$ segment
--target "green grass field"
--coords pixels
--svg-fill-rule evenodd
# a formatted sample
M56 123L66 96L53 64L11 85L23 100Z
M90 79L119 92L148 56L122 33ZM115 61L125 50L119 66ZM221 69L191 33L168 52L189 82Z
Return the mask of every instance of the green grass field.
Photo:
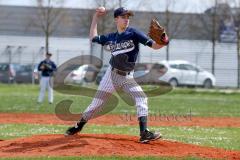
M192 89L178 89L172 91L169 93L155 97L149 98L149 109L150 113L171 114L177 115L180 114L187 114L191 111L192 116L220 117L218 116L240 117L240 93L225 93L216 91L214 92L200 91ZM0 85L0 112L18 112L41 113L54 113L54 104L50 105L46 102L42 104L37 104L38 90L38 86L30 85ZM55 93L55 104L63 100L72 100L73 103L70 110L74 113L79 113L85 109L90 103L92 98L88 97L68 95L65 94ZM135 114L136 112L135 107L129 105L119 98L119 105L110 113L115 114L131 113Z
M165 114L171 114L178 115L187 114L191 111L192 116L211 117L240 117L240 93L236 92L230 93L217 90L211 91L192 89L175 89L169 93L160 96L149 98L149 108L150 114L156 113ZM0 112L17 113L15 112L32 113L54 113L55 104L63 100L71 100L74 102L71 107L71 111L74 113L79 113L84 110L91 101L90 97L66 95L55 92L55 103L50 105L46 102L40 105L36 103L38 94L38 86L34 85L6 85L0 84ZM233 128L227 127L223 128L191 127L150 127L159 131L164 135L164 139L212 147L223 148L230 150L240 150L240 128ZM10 139L38 134L62 134L68 126L60 125L45 125L23 124L0 124L0 139ZM138 126L111 126L91 125L87 125L82 132L87 133L94 133L98 134L105 133L121 134L138 135ZM45 159L53 160L58 159L68 160L83 159L100 160L117 159L121 160L127 157L43 157L41 158L35 158L40 160ZM117 107L110 114L119 114L130 113L135 114L135 107L127 105L125 102L120 99ZM154 157L136 157L131 159L135 160L158 159L177 159L169 157L164 158ZM199 158L186 157L185 159L194 160ZM16 160L21 160L24 158L16 158ZM3 160L10 160L8 159L0 159Z

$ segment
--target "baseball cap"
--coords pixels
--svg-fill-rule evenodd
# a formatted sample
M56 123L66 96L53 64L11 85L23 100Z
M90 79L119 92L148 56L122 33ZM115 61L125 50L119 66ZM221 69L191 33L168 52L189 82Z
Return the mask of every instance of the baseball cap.
M130 11L127 9L123 7L121 7L114 10L114 18L116 18L116 17L128 14L129 16L133 16L134 15L132 11Z

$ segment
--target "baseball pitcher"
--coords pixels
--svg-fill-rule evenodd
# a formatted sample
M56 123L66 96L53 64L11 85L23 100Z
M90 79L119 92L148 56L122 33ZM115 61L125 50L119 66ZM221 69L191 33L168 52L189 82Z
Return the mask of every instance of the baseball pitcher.
M161 134L159 133L150 132L147 128L148 106L148 100L142 89L134 80L133 75L133 71L135 64L139 51L139 43L154 49L160 49L168 44L168 39L167 35L164 30L164 28L159 25L155 19L151 23L149 33L150 38L142 32L134 28L129 27L130 17L133 16L133 12L127 9L122 7L118 8L114 11L114 18L116 25L117 31L115 32L104 35L98 35L97 24L99 19L107 13L104 7L97 8L92 20L90 31L90 39L93 43L97 43L103 45L109 45L111 52L110 66L101 81L97 92L91 103L83 113L81 118L75 125L75 126L68 129L65 134L66 136L75 134L79 132L87 122L89 120L94 117L94 114L102 109L101 107L104 107L104 103L107 103L108 97L117 89L121 89L130 96L134 100L137 111L138 118L139 122L140 132L140 142L144 143L161 138Z

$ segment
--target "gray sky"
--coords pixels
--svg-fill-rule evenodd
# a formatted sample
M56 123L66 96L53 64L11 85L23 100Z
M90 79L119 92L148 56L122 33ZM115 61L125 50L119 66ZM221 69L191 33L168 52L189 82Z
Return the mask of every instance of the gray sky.
M214 0L127 0L127 3L124 4L124 7L126 7L132 10L149 11L165 11L167 3L171 2L170 3L169 10L177 12L183 12L200 13L204 12L207 8L209 8L214 5ZM96 7L96 3L94 3L94 0L65 0L65 7L76 8L94 8ZM32 6L36 5L36 0L0 0L0 4L7 5L28 6ZM233 1L238 1L238 6L240 0L220 0L232 4L235 2ZM114 4L118 3L118 0L106 0L109 2L116 3ZM111 7L106 7L109 8Z

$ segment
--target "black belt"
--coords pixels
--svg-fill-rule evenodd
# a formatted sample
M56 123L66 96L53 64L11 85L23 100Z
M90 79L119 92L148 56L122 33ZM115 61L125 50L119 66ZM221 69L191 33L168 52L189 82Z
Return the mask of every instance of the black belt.
M125 76L129 75L130 73L131 72L119 70L115 68L112 68L112 71L120 75Z

